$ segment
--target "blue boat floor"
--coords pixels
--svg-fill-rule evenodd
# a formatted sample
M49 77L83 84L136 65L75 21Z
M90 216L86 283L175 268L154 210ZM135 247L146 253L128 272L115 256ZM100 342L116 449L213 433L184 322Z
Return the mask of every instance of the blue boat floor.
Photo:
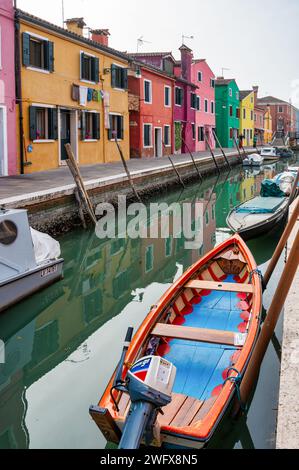
M223 372L232 365L232 356L237 348L224 345L202 343L183 340L173 340L169 342L170 351L164 357L176 366L177 370L176 378L173 392L182 394L196 398L200 400L205 400L211 397L213 390L224 383ZM240 301L236 293L212 291L208 296L203 297L201 302L193 307L193 312L189 315L185 316L185 321L184 326L202 328L239 332L238 327L243 321L240 316L242 312L237 305ZM235 282L232 276L228 276L224 282Z

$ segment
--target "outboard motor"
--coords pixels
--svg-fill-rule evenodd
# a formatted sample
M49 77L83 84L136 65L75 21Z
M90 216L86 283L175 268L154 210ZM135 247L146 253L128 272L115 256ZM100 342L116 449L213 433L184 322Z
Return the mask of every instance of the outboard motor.
M171 395L176 373L176 368L169 362L163 358L156 356L148 356L138 360L128 372L125 383L123 383L123 390L126 389L130 396L132 404L127 418L125 424L119 447L121 449L138 449L144 435L146 444L149 445L153 439L153 430L159 410L171 402Z

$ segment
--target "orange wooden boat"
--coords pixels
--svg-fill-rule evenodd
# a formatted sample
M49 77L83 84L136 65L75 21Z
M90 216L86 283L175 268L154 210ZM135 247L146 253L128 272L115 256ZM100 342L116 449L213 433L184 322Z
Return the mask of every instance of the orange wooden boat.
M171 403L162 409L164 413L159 416L155 425L153 446L201 448L209 441L229 406L249 362L259 331L262 306L262 291L261 278L254 259L246 244L238 235L234 235L207 254L186 271L179 280L172 285L142 323L131 343L126 357L122 378L125 379L129 367L142 357L150 355L158 355L170 361L177 369ZM90 414L108 441L118 443L130 408L130 399L128 394L122 391L111 391L115 378L114 374L97 407L90 407Z

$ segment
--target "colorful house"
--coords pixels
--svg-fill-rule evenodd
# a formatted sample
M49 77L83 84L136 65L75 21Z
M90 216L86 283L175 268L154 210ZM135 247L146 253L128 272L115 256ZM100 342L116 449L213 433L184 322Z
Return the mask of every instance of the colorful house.
M128 77L129 91L130 133L130 153L131 157L160 157L164 155L172 154L174 150L174 124L173 119L174 87L175 81L174 77L153 66L142 63L135 60L130 68Z
M273 136L273 129L271 112L269 107L267 107L264 113L264 141L265 143L269 143L272 142Z
M23 138L20 154L22 172L29 173L56 168L65 163L66 155L65 144L70 143L79 164L88 164L110 162L120 159L114 140L116 135L125 157L129 159L129 123L127 81L128 57L124 54L108 47L109 30L91 30L91 39L84 38L83 31L85 24L82 18L74 18L66 21L67 30L17 9L17 20L20 26L19 46L21 54L21 87L22 99L19 106L19 112L23 119L23 128L20 133Z
M258 106L264 108L269 107L272 118L273 126L273 132L284 133L285 135L289 134L296 132L297 124L297 110L292 104L285 101L272 96L267 96L257 100Z
M240 91L240 135L244 136L243 146L253 146L254 126L254 90L247 90L245 91Z
M239 138L240 118L240 104L239 89L235 79L225 79L221 77L215 81L216 111L216 132L221 145L225 148L233 148L235 144L234 140Z
M15 71L14 22L14 9L12 0L1 0L0 9L0 176L13 175L17 173L17 164L16 131L16 113L15 84Z
M253 87L254 95L254 133L257 140L257 144L263 145L265 141L264 136L264 116L265 108L259 104L258 95L259 86L255 86Z

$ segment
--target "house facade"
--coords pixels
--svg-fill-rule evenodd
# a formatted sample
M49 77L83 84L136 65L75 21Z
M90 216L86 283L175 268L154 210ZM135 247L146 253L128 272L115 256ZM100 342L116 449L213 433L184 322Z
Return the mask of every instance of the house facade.
M240 91L240 135L244 136L243 146L253 146L254 128L254 94L253 90L247 90L245 91Z
M129 92L130 132L130 154L132 158L141 157L160 157L164 155L172 154L174 150L174 115L173 111L174 95L174 78L156 67L139 62L135 60L130 68L128 80Z
M254 85L253 89L254 93L254 132L257 144L259 145L263 145L265 141L264 136L264 119L265 107L261 106L260 105L258 98L258 93L259 87Z
M234 79L225 79L221 77L215 81L216 112L216 133L222 147L227 148L233 148L235 145L235 139L237 140L239 136L240 120L240 98L238 85Z
M16 132L16 108L15 85L15 55L14 38L15 34L14 29L14 9L12 0L1 0L0 7L0 176L15 175L17 172L17 155Z
M116 135L125 157L129 159L129 124L127 80L128 56L108 47L109 32L105 30L95 30L91 32L92 39L85 38L83 34L84 22L82 18L75 18L66 21L67 29L61 28L17 9L17 18L20 28L19 42L21 61L21 79L22 109L18 110L23 116L23 140L19 156L23 174L56 168L65 163L66 155L65 144L70 143L79 164L88 164L110 162L120 159L114 140Z
M215 131L216 126L215 107L215 76L205 59L201 59L192 61L192 82L197 85L196 96L196 151L203 151L207 149L207 146L205 141L205 137L207 138L212 149L215 149L215 140L213 130Z
M264 142L267 144L273 141L273 131L272 118L271 113L269 108L267 107L264 113Z
M269 107L272 118L273 128L273 132L277 132L286 135L295 132L297 127L297 110L292 104L285 101L272 96L268 96L258 99L258 106L265 108Z

